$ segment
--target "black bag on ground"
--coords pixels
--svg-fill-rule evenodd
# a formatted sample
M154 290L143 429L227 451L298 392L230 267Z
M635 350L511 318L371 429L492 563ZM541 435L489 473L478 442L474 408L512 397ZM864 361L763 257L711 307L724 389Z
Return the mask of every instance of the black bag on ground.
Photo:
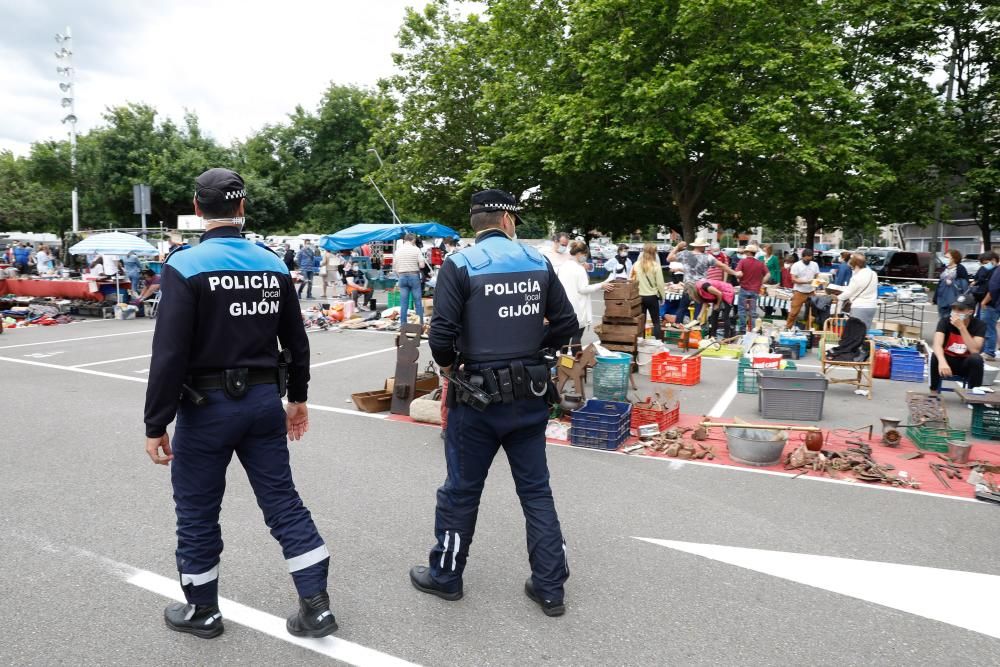
M839 344L826 352L826 359L830 361L839 361L862 362L868 359L868 348L864 345L867 333L867 328L864 322L857 318L849 317L845 323Z

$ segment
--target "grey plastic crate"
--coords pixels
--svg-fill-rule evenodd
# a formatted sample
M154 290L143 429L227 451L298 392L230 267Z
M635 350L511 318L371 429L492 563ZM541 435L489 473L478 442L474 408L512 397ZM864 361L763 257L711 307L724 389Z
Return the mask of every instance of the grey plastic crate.
M765 418L774 419L818 421L822 419L823 407L828 381L822 373L803 371L780 371L762 370L758 372L758 389L759 413Z

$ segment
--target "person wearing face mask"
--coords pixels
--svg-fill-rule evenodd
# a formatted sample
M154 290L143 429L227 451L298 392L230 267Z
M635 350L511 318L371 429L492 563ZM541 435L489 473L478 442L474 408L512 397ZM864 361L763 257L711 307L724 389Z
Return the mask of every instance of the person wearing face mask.
M610 280L628 280L634 265L628 255L628 246L625 244L619 244L616 256L608 260L604 263L604 267L608 272Z
M965 293L969 286L969 278L967 270L961 263L962 255L958 249L950 249L946 255L948 264L941 274L934 297L934 303L938 306L940 319L948 318L950 314L951 306L959 296Z
M866 266L866 256L861 253L853 253L847 262L852 270L852 275L845 290L835 297L841 304L850 303L850 316L863 321L868 329L870 330L878 308L877 303L877 293L878 281L876 273Z
M542 253L549 261L553 268L557 268L563 263L569 259L569 248L570 238L568 234L563 231L554 235L552 239L552 246L544 250Z
M589 249L585 243L578 241L572 241L569 247L569 253L572 261L565 262L556 270L556 274L565 291L577 317L579 327L577 331L571 338L570 343L576 349L580 348L583 334L592 323L592 304L590 295L603 289L607 292L614 287L608 281L591 285L585 267L588 257ZM612 279L610 274L608 280Z
M981 254L979 258L981 265L972 282L972 295L979 305L977 316L987 325L987 331L983 351L984 358L989 361L993 361L995 356L996 340L996 329L999 313L995 307L990 292L990 285L998 257L994 251L988 251Z
M967 387L974 388L982 385L984 372L984 361L981 355L986 333L986 324L973 316L975 302L969 295L961 295L951 304L949 316L941 318L933 338L933 351L930 367L930 391L939 392L942 385L942 378L958 377L964 379Z
M637 283L643 309L647 317L651 319L653 327L653 336L655 340L662 340L662 331L660 321L660 302L665 298L665 285L656 245L648 242L643 248L643 252L632 271L632 280Z

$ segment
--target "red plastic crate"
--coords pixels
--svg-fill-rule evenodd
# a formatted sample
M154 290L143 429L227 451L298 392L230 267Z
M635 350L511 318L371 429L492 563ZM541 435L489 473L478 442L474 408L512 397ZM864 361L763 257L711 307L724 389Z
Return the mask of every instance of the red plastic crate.
M656 382L692 386L700 383L701 361L700 356L685 360L681 355L672 355L668 352L662 352L652 356L651 371L651 381Z
M651 405L651 400L644 403L633 404L630 427L634 432L642 425L655 423L661 432L678 423L680 413L679 402L675 403L673 408L666 410L658 410L645 407Z

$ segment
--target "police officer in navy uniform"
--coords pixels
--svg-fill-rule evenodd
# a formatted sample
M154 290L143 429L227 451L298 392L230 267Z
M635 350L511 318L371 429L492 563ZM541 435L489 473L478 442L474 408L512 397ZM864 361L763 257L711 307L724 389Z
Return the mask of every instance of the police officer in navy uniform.
M329 553L293 483L286 439L297 440L309 429L306 402L309 377L309 345L289 270L276 255L240 236L246 193L243 179L231 170L214 168L197 177L194 209L205 221L207 230L197 246L171 255L162 270L161 299L154 337L145 409L146 451L155 464L171 465L171 478L176 509L177 567L187 604L171 603L164 613L169 628L207 638L218 636L224 629L218 606L219 563L223 547L219 519L228 465L234 453L244 468L272 535L279 541L300 599L299 610L288 619L287 630L295 636L322 637L338 629L326 593ZM165 431L176 416L173 443ZM284 410L281 399L287 386L288 406Z
M569 575L567 554L553 500L545 454L545 431L549 412L550 370L542 358L542 349L558 347L576 333L578 319L551 265L538 251L516 241L515 227L520 221L515 197L501 190L487 190L471 196L471 225L476 234L476 245L448 256L438 274L429 342L434 359L446 374L456 367L449 382L449 412L445 443L447 479L437 492L435 527L436 543L430 552L428 566L414 566L410 572L411 583L419 590L453 602L463 596L462 578L473 537L480 499L489 468L499 448L505 449L527 524L527 544L531 575L525 584L525 592L550 617L565 613L563 585Z

